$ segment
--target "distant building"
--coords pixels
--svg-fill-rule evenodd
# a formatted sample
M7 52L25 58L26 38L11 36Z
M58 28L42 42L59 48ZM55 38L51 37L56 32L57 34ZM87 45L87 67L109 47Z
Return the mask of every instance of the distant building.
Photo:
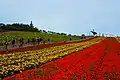
M34 27L32 22L31 20L30 27Z

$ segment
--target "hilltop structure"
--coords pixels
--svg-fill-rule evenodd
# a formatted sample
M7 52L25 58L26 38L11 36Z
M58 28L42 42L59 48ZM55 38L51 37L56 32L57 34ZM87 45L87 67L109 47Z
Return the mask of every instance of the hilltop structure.
M91 31L94 36L97 36L97 32L94 31L94 28L93 31Z
M31 20L30 27L34 27L32 22Z

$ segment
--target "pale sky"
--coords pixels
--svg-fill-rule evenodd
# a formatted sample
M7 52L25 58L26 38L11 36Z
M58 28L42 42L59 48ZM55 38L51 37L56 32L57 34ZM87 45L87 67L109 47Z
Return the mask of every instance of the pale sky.
M88 34L90 30L95 29L95 31L102 33L110 33L115 35L120 34L120 0L0 0L0 22L5 23L25 23L29 24L32 19L34 25L40 29L50 30L58 32L64 32L74 34L81 34L83 33Z

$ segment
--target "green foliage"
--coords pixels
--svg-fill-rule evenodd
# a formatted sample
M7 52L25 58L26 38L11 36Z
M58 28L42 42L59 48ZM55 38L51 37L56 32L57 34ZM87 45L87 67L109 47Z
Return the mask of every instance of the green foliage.
M23 31L25 32L21 31L22 32L18 31L16 32L10 32L3 35L0 35L0 45L4 44L6 40L7 41L9 42L13 39L20 40L18 39L23 38L27 43L27 39L30 39L39 37L46 41L49 39L51 39L49 40L53 42L64 41L69 41L71 37L72 40L79 40L82 38L79 36L70 36L64 35L54 34L50 34L42 32L27 32Z
M65 41L72 40L76 40L85 39L80 37L81 36L71 35L72 34L67 35L66 33L59 33L51 31L42 30L38 30L36 26L35 28L32 23L32 20L30 24L31 25L19 23L8 24L0 23L0 32L7 32L9 33L7 33L0 35L0 45L5 45L3 44L7 41L9 43L11 43L11 40L16 39L17 41L21 38L23 38L25 41L26 43L28 39L36 38L39 37L43 39L44 41L48 41L48 39L53 42ZM12 32L8 32L10 31L12 31Z
M30 25L26 24L21 24L23 23L19 24L20 23L7 24L0 23L0 31L3 31L1 30L6 31L27 31L38 32L39 30L35 27L34 29L34 27L31 23Z

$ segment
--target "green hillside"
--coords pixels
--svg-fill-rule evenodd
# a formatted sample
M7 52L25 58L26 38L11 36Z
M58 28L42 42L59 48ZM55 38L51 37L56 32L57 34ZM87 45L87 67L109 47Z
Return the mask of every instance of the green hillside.
M0 44L3 45L5 41L8 41L9 42L13 39L19 40L20 38L24 38L25 41L27 41L27 39L30 39L39 37L46 41L46 39L47 41L49 37L50 41L55 42L63 41L67 41L71 39L70 38L73 40L79 40L83 37L79 36L69 36L67 35L55 34L56 33L52 34L41 32L27 32L23 31L25 32L21 31L17 31L15 32L8 32L4 34L0 34Z

